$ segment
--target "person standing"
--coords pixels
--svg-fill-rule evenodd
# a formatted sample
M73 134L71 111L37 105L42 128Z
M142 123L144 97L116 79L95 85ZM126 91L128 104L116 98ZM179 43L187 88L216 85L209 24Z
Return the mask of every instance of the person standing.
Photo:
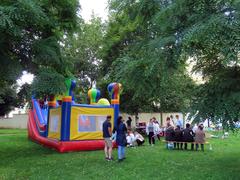
M112 143L111 139L112 133L111 121L110 123L111 119L111 116L107 116L106 120L104 121L102 129L103 131L103 136L105 144L104 150L105 152L105 159L109 161L113 160L112 155Z
M196 133L197 128L198 130L198 126L199 125L195 124L192 130L193 130L193 133Z
M127 125L127 129L128 127L130 130L131 126L132 120L130 116L129 115L127 122L126 120Z
M149 145L153 145L152 146L155 144L154 133L154 128L153 119L150 119L150 120L146 127L146 132L148 136L149 140Z
M176 126L180 126L180 129L183 129L183 120L179 118L179 115L174 116L176 117Z
M175 120L173 116L174 115L170 115L170 119L168 116L167 118L167 122L165 123L168 123L168 121L173 124L171 125L173 126L177 125L176 124Z
M195 138L196 146L196 150L198 150L199 146L200 143L201 145L201 150L204 151L205 136L205 131L204 133L203 126L201 125L199 125L197 130L196 131Z
M125 155L125 146L127 145L126 134L127 130L126 126L123 122L123 120L122 116L119 116L117 120L117 125L115 130L114 128L114 132L116 131L117 133L116 138L116 142L118 146L118 162L120 162L126 158Z
M154 133L154 136L158 138L159 142L160 140L160 132L161 130L158 122L155 117L151 118L153 119Z

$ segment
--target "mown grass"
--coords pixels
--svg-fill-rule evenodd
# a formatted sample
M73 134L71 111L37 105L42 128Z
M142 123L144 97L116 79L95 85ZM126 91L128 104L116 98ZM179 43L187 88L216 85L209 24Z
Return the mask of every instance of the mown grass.
M212 152L206 145L205 152L166 150L163 142L159 142L153 147L146 145L142 147L127 149L127 158L124 162L118 163L117 161L109 162L104 160L103 151L74 152L61 154L50 149L45 148L28 140L26 130L16 130L0 129L0 179L88 179L185 179L217 179L240 179L240 134L232 135L227 139L212 139L208 140L212 145ZM115 158L117 157L117 152L115 149L113 153Z

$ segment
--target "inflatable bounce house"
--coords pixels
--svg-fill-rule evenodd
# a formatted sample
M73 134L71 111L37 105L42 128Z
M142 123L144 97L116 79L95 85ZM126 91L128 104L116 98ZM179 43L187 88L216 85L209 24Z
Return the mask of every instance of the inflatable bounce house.
M67 95L58 100L49 101L48 105L42 106L36 98L32 98L32 108L29 112L28 131L28 135L30 139L44 146L55 149L60 152L82 151L89 150L104 149L104 141L102 135L102 124L108 115L112 116L111 123L115 126L117 122L117 118L119 115L119 95L121 87L121 84L117 83L112 83L108 85L108 91L111 96L111 105L106 98L99 99L100 95L100 91L94 88L93 88L88 91L88 95L90 99L90 104L78 104L74 102L73 90L77 83L73 80L69 80L66 84L68 90Z

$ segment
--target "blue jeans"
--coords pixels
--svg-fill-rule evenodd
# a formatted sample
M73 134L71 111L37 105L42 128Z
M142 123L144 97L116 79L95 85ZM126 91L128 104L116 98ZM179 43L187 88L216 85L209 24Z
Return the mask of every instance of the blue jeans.
M125 158L125 146L118 146L118 159L122 159Z

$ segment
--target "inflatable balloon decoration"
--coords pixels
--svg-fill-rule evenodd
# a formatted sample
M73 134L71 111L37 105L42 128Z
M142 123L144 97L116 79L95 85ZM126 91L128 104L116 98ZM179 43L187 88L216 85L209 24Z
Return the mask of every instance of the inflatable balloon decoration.
M109 99L104 98L100 98L102 99L99 99L97 105L110 106L110 104L108 100Z
M117 119L119 115L119 111L120 95L122 87L123 86L119 83L111 83L107 86L109 87L107 88L109 93L111 97L111 104L114 108L114 126L116 129L117 123Z
M72 96L72 101L74 101L75 100L73 91L76 86L76 80L69 78L65 80L65 83L67 90L65 94L65 96Z
M88 96L90 100L90 104L94 105L95 103L96 105L97 101L100 97L100 91L98 89L94 88L90 89L88 92Z

